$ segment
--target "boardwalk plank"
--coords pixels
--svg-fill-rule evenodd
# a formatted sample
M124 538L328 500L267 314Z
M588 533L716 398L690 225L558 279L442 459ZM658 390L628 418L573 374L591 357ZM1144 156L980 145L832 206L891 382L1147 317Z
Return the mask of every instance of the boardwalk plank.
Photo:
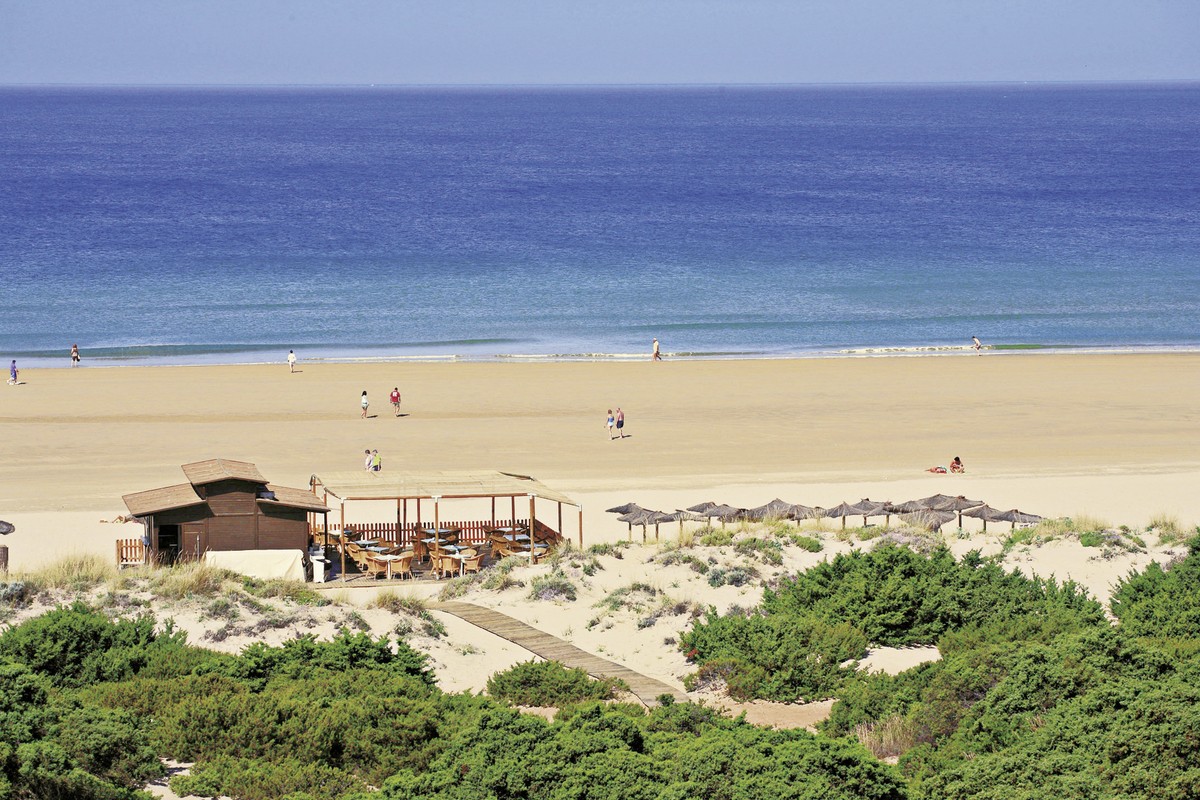
M429 609L450 614L515 644L545 659L558 661L568 667L583 669L592 677L601 678L609 677L620 678L630 687L630 691L647 705L655 705L659 695L668 694L680 700L687 700L686 695L665 683L636 672L624 666L587 652L567 642L494 610L459 601L449 601L431 605Z

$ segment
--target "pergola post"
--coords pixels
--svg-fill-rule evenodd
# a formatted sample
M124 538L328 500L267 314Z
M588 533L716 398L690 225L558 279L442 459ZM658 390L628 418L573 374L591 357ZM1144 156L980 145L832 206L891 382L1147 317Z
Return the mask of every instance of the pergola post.
M516 495L510 496L511 504L511 526L515 528L516 526Z
M583 510L581 504L578 508L578 534L579 546L582 551L583 548Z
M536 511L535 506L536 498L534 494L529 494L529 526L530 548L530 563L532 566L535 562L536 545L534 524Z
M341 529L340 533L341 569L341 576L344 583L346 580L346 565L345 561L346 549L345 508L345 500L340 500L340 519Z
M496 527L496 497L492 495L491 500L491 524L493 528Z

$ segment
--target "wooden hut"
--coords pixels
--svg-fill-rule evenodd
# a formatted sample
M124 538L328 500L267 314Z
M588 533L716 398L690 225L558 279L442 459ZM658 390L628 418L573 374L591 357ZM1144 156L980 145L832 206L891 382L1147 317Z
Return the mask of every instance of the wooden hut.
M311 516L327 514L329 508L310 491L269 484L252 463L221 459L211 459L181 466L188 482L122 496L131 515L142 520L146 527L146 561L169 564L182 560L195 560L210 552L233 551L288 550L308 551Z

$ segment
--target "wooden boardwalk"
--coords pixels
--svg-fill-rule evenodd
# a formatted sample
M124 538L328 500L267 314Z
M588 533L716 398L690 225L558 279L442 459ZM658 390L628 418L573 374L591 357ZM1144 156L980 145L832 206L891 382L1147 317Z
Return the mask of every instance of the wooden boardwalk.
M657 698L664 693L682 701L688 699L685 694L665 683L633 671L623 666L582 650L560 639L494 610L459 601L447 601L427 606L430 610L448 613L515 644L547 660L557 661L570 668L581 668L594 678L614 677L623 680L635 696L648 706L657 705Z

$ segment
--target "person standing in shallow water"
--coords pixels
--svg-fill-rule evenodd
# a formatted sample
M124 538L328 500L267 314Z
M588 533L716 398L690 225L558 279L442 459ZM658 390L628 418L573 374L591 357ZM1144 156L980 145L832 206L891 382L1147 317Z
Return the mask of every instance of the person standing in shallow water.
M661 361L662 359L660 351L660 347L659 342L655 337L652 344L652 361Z
M981 354L981 350L982 346L981 342L977 336L972 336L973 346L977 354Z
M367 418L367 414L369 406L369 402L366 390L363 390L361 397L361 418Z
M79 365L81 360L79 350L77 344L72 344L70 354L72 365L73 368Z

